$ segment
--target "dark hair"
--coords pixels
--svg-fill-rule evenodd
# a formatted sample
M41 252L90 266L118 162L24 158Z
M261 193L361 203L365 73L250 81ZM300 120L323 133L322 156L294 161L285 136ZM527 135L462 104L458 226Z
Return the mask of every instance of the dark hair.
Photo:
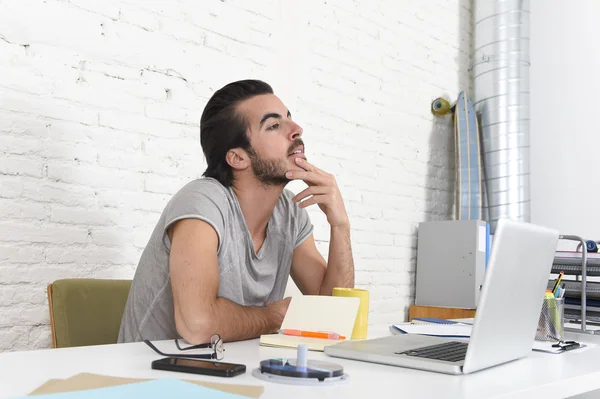
M273 94L273 90L270 85L259 80L242 80L228 84L214 93L208 102L202 114L200 124L200 141L207 163L207 168L203 176L214 178L227 187L231 186L233 182L233 172L226 160L226 153L233 148L242 148L248 151L251 147L247 132L247 122L244 117L236 111L236 106L241 102L257 95Z

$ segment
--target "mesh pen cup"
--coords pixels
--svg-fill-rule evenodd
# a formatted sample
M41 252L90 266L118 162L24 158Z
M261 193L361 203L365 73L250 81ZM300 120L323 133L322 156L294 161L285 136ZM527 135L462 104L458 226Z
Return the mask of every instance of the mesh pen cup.
M535 339L541 341L560 341L564 340L564 298L544 298L543 304L538 323Z

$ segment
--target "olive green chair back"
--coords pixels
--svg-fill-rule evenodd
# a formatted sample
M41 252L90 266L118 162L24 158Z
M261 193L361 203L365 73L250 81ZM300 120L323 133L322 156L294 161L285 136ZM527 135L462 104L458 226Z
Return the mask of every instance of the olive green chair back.
M123 313L131 285L131 280L89 279L62 279L49 284L47 289L52 337L52 347L57 348L117 343L118 334Z

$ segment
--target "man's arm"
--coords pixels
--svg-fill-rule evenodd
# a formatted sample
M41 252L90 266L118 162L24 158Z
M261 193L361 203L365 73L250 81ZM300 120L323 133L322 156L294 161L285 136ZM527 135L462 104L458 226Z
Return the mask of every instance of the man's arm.
M302 158L296 158L297 163L304 171L290 171L285 175L291 179L300 179L307 183L309 187L294 197L292 201L302 208L316 204L326 215L331 228L330 232L329 259L327 264L317 249L312 235L296 248L293 256L291 275L300 290L305 294L331 295L334 287L343 287L350 288L354 287L354 266L351 246L349 221L341 195L334 176L323 171L312 165Z
M338 287L353 288L355 283L354 278L354 265L351 246L350 233L350 225L341 227L331 227L329 251L327 272L321 287L321 295L331 295L334 287Z
M290 298L261 307L244 307L224 298L217 296L219 288L219 272L217 252L218 244L218 237L212 226L205 222L197 219L184 219L174 224L169 230L169 237L171 241L170 264L171 285L173 293L175 322L178 333L190 344L208 343L212 334L218 333L225 341L234 341L255 338L263 334L275 331L281 326Z
M316 247L313 235L309 236L303 243L298 246L293 255L291 273L292 278L302 293L306 295L331 295L334 287L354 288L354 268L350 240L350 229L331 227L329 254L329 262L327 263Z

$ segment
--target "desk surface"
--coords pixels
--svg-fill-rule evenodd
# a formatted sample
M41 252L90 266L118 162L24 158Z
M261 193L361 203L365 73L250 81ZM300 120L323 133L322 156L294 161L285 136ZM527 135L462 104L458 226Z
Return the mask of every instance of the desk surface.
M347 384L335 387L302 387L265 382L252 377L251 372L262 359L281 357L295 357L295 350L291 349L260 347L257 339L243 342L225 343L226 355L224 361L246 364L247 372L243 375L229 379L151 370L150 362L160 357L144 344L140 343L0 353L0 398L8 398L27 394L51 378L66 378L82 372L128 377L149 378L173 377L189 379L199 379L225 383L264 385L265 389L261 399L282 398L365 398L377 393L400 392L410 398L450 397L455 398L530 398L535 397L562 398L600 388L600 346L557 355L534 352L527 358L464 376L453 376L329 357L321 352L309 352L309 359L323 359L343 365L350 378ZM156 344L162 350L177 353L173 341L161 341Z

